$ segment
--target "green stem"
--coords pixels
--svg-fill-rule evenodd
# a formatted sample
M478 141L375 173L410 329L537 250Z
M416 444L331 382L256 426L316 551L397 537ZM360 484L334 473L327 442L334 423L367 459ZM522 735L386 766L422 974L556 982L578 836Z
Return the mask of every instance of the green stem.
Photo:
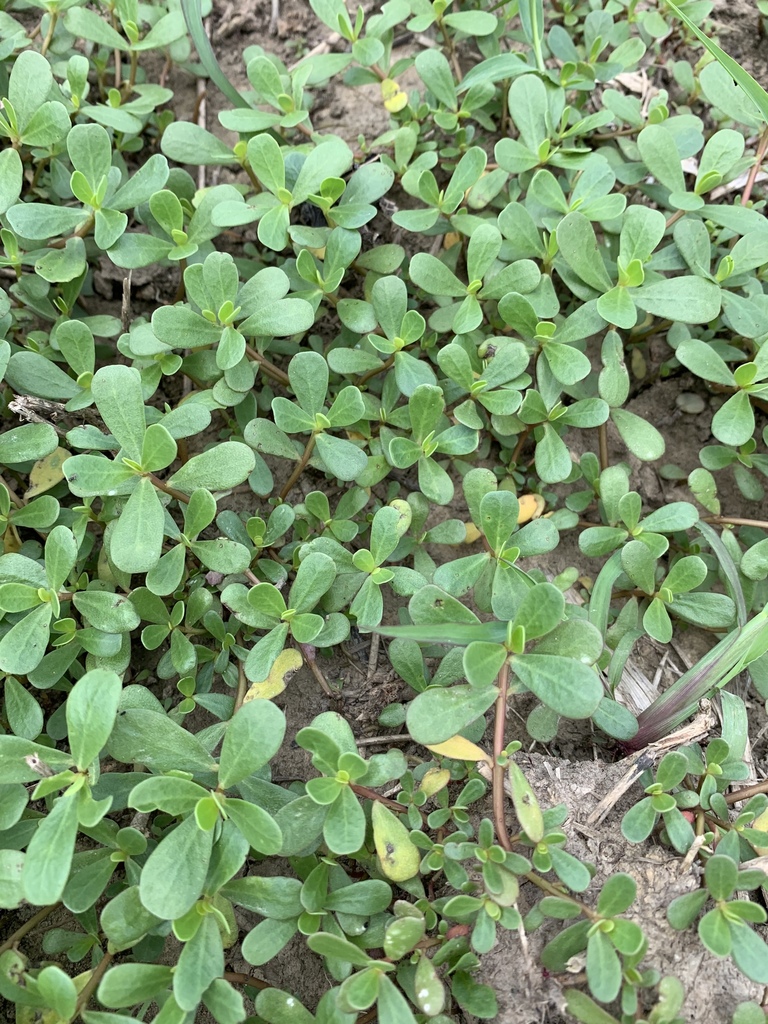
M312 454L315 445L316 435L313 433L306 443L304 452L302 456L290 477L280 492L280 499L284 501L302 474Z
M76 229L71 235L63 239L58 239L50 243L48 247L54 249L61 249L65 248L67 241L76 238L83 238L90 232L94 225L95 221L94 216L90 215L81 226Z
M247 692L248 687L243 664L241 661L238 661L238 685L235 700L233 715L237 712L242 705Z
M180 275L178 287L175 295L174 302L181 302L185 297L185 288L184 273L187 267L187 263L186 259L181 259L179 262L179 267Z
M599 920L599 915L594 910L584 903L541 877L534 872L527 872L523 877L547 894L569 902L578 908L585 917L592 921Z
M60 902L41 909L26 922L17 929L12 934L0 947L0 955L13 948L17 942L36 927L60 906Z
M107 950L86 984L80 993L77 1001L76 1010L76 1015L86 1008L91 996L96 989L103 976L115 955Z
M504 747L508 689L509 681L509 662L506 658L498 675L498 694L495 709L493 748L492 793L493 812L497 841L506 850L511 850L511 845L506 826L504 800L505 795L504 784L504 768L501 762L501 757Z
M258 363L265 374L270 377L275 381L285 386L290 385L290 380L287 374L281 369L269 361L269 360L250 345L246 345L246 353L249 359Z
M459 84L462 80L463 76L459 65L453 40L450 36L444 23L440 17L438 23L445 44L448 49L455 76Z
M41 55L45 56L52 41L58 19L58 11L54 11L50 13L49 18L48 28L40 50Z
M379 367L377 367L365 372L357 381L357 386L360 387L375 376L391 368L394 364L394 355L392 355Z
M189 503L190 497L182 492L168 485L153 474L149 473L145 474L156 488L184 503Z
M407 813L408 808L404 805L385 797L371 789L361 785L349 783L351 790L359 796L381 803L396 813Z
M134 88L138 66L138 51L132 49L130 56L130 67L128 80L122 85L121 90L122 97L127 100Z
M601 471L606 470L610 465L609 461L607 437L607 428L605 423L601 423L598 427L599 459Z

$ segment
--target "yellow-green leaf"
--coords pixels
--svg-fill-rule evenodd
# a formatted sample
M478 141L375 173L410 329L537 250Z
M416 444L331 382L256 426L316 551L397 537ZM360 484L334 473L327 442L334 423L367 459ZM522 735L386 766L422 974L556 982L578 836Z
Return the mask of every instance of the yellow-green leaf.
M282 651L275 661L266 680L256 682L252 684L245 695L243 703L258 699L264 699L271 700L285 690L287 684L293 675L302 666L302 655L296 648L287 648Z
M29 474L29 481L30 485L24 496L27 501L49 490L64 479L62 467L64 462L71 457L71 452L64 448L58 446L52 453L37 461L33 466Z
M403 91L395 80L391 79L386 79L381 82L381 93L385 108L391 113L396 113L402 111L408 103L408 99L407 94Z
M428 749L440 756L447 757L457 760L474 762L483 761L492 764L490 756L478 746L460 735L457 735L438 744L427 745Z
M420 850L412 843L408 830L398 817L382 803L375 801L372 810L372 818L374 841L381 870L386 877L395 882L404 881L413 877L418 873L421 857Z

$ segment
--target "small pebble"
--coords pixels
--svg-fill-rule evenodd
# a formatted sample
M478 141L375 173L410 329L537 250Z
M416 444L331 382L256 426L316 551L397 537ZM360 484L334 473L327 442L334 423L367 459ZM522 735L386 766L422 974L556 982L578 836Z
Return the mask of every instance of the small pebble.
M705 407L705 400L699 395L692 392L681 392L676 398L675 402L678 408L683 412L690 415L696 415L701 413Z

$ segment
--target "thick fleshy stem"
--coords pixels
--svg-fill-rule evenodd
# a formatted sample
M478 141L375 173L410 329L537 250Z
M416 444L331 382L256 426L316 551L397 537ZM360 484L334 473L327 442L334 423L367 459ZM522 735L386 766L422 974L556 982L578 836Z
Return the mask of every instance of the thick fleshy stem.
M501 757L504 747L507 699L509 680L509 662L507 658L500 671L498 678L498 694L495 707L494 738L493 743L492 795L494 823L498 843L506 850L511 850L511 845L506 826L504 800L505 795L504 786L504 768L501 762Z
M60 906L60 902L49 906L44 907L40 910L14 932L0 947L0 955L13 948L18 941L35 928Z
M279 493L281 500L285 500L287 496L301 476L309 461L315 446L316 435L313 433L307 441L304 452L290 477Z

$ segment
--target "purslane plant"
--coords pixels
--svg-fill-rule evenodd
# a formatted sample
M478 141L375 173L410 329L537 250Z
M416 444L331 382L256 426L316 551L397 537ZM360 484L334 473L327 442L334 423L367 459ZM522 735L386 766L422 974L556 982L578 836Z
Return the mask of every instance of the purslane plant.
M732 811L726 788L745 776L746 708L724 686L745 669L762 698L768 693L767 524L734 514L717 473L732 467L741 495L759 502L768 458L765 433L768 235L756 176L765 153L768 95L702 31L707 4L636 11L636 4L390 0L370 16L337 0L311 0L310 9L338 40L338 52L301 54L291 68L258 45L245 50L246 93L227 82L204 31L201 1L44 2L0 16L0 368L3 380L0 503L0 906L21 919L0 952L0 992L24 1019L113 1024L147 1016L182 1023L204 1006L219 1024L290 1019L345 1024L373 1012L383 1024L496 1017L496 996L476 975L499 930L535 929L546 917L569 923L543 950L550 972L585 954L588 991L568 991L568 1011L580 1021L678 1020L685 993L647 964L643 930L629 918L636 883L616 874L588 895L593 873L567 850L565 807L541 808L504 732L507 707L525 703L529 738L555 743L561 718L590 722L625 752L645 750L720 693L724 735L665 755L621 825L633 843L651 835L703 863L703 887L669 906L669 921L764 985L763 911L733 894L763 884L748 863L768 847L763 794ZM645 508L631 459L657 464L666 448L659 426L629 407L649 338L662 345L658 375L687 377L714 405L699 468L662 466L662 475L688 482L691 498ZM419 758L392 749L365 757L339 700L334 659L353 632L380 643L407 688L379 719L407 731ZM710 651L637 717L623 704L620 677L641 636L664 645L691 626L713 634ZM224 968L233 944L258 971L299 935L331 982L312 1015L290 994ZM286 742L286 716L276 702L303 661L334 704L295 732L313 768L289 786L271 772ZM374 86L383 110L379 138L343 139L314 116L318 88ZM704 42L715 60L703 67L678 60L669 68L685 102L663 89L644 107L617 77L664 58L657 42L673 31ZM204 73L228 101L217 117L234 142L175 115L167 68ZM23 937L60 904L72 917L43 944L53 963L31 964ZM107 263L126 272L121 305L94 303L95 276ZM132 310L130 271L148 268L161 280L162 296ZM542 568L572 530L582 562L552 578ZM403 57L395 44L402 33L435 32L435 44ZM515 905L525 882L546 893L524 920ZM181 949L173 966L157 962L171 933ZM262 918L241 937L235 907ZM187 170L226 168L222 184ZM505 783L520 827L507 825ZM733 1022L753 1022L746 1003Z

